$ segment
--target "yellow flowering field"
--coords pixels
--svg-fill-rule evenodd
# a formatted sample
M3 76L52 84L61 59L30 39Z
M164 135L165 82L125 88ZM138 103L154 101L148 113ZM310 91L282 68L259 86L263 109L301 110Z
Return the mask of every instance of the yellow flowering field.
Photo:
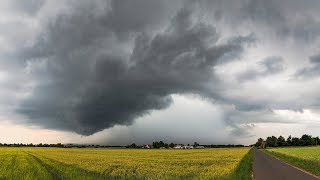
M19 179L117 179L226 179L249 178L251 169L251 153L250 148L232 148L210 149L189 149L185 150L181 149L120 149L68 148L16 148L4 147L0 149L0 179L4 178Z

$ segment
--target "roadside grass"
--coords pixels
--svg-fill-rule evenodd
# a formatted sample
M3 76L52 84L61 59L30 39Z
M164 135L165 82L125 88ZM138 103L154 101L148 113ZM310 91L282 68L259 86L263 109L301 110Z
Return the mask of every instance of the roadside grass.
M317 176L320 176L320 146L316 146L318 147L298 147L278 148L268 148L264 150L263 151L285 162L302 169L313 174Z
M228 178L230 179L239 180L239 179L244 180L248 180L252 179L253 167L253 162L254 158L253 153L253 149L250 149L250 150L243 158L240 162L238 166L235 170Z

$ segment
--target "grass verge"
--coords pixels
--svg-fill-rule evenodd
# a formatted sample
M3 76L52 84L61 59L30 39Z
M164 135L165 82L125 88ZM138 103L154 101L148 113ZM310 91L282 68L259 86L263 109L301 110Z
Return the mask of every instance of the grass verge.
M250 180L252 179L252 175L253 161L253 149L250 149L250 150L243 158L240 162L239 164L233 173L228 177L225 179L230 179L239 180L237 179L246 180L246 179Z

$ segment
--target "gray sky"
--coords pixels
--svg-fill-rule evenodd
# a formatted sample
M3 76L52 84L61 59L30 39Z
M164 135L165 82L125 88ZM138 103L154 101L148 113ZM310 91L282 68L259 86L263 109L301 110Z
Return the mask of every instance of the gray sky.
M214 1L196 0L192 1L152 0L94 0L90 1L80 0L63 1L43 0L33 0L27 2L7 0L0 2L0 142L47 143L67 142L108 144L149 143L156 140L180 143L238 143L247 144L254 143L257 138L271 135L300 136L305 133L320 136L320 99L318 93L320 89L320 2L315 0L302 1L296 0L271 1L260 0Z

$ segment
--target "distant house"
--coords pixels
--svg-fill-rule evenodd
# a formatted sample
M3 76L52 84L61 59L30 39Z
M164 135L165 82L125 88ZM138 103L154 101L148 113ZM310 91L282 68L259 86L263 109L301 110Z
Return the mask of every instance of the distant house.
M154 147L151 145L146 144L146 146L145 144L142 148L150 149Z
M261 144L259 148L266 148L267 143L264 139L261 143Z
M195 147L191 146L183 146L183 149L193 149Z
M204 149L206 147L202 146L197 146L194 148L199 149Z
M177 149L192 149L195 147L191 145L192 146L188 145L185 145L179 144L177 145L176 145L172 148Z

